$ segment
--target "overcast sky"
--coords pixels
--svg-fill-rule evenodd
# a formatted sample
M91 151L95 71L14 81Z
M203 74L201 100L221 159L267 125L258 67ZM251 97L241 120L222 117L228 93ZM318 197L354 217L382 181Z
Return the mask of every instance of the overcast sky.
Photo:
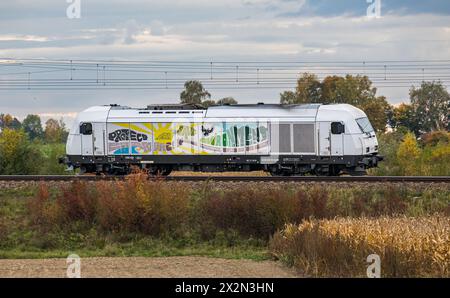
M67 0L2 0L0 4L0 58L94 59L121 60L222 61L345 61L450 59L450 4L449 0L407 1L382 0L381 18L367 18L366 13L368 3L364 0L169 0L162 1L140 0L81 0L81 19L70 19L66 17ZM11 113L21 118L30 113L38 113L45 117L64 117L67 122L77 112L92 105L114 103L140 107L151 103L178 102L180 90L144 90L10 91L0 90L0 113ZM237 90L210 90L213 98L232 96L244 103L261 101L278 103L280 90ZM380 88L377 94L386 96L391 103L408 101L408 88Z

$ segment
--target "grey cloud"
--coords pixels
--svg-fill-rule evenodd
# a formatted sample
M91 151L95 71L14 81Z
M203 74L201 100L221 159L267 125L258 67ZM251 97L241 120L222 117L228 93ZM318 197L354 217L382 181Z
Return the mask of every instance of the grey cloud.
M428 59L433 52L433 59L447 59L450 55L450 16L432 14L398 15L389 14L378 20L367 20L363 15L356 17L341 15L333 17L281 15L297 10L297 4L292 1L255 0L244 2L240 0L194 1L144 1L130 0L126 2L117 0L82 1L82 20L67 20L64 14L65 1L60 1L63 5L52 6L53 1L21 1L10 1L10 9L7 16L4 10L7 1L0 2L0 36L8 34L46 36L49 41L0 40L0 57L42 57L56 59L72 59L189 60L215 60L244 61L283 60L288 61L363 60ZM41 112L65 112L78 111L93 104L106 104L112 102L137 106L160 102L177 102L180 90L161 90L133 91L127 90L99 91L60 92L43 91L37 92L10 92L0 91L0 110L23 114L35 110ZM281 90L210 90L216 97L232 96L243 102L252 102L256 101L277 102ZM379 93L387 96L392 103L408 98L408 89L380 88ZM308 9L309 0L301 9ZM76 77L82 73L75 71ZM59 76L67 76L63 71Z
M142 27L136 22L137 21L133 19L128 21L123 25L124 31L124 43L127 44L131 44L136 42L135 36L140 32L142 31Z
M151 30L151 34L159 36L160 35L164 35L166 31L166 29L164 25L161 21L155 20L151 22L150 26Z

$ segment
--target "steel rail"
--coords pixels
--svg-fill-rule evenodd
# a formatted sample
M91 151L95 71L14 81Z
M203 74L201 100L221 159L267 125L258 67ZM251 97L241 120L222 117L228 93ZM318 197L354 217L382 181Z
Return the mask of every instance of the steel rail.
M406 182L429 183L450 183L450 176L281 176L207 176L168 176L166 177L149 177L150 180L175 181L196 181L251 182L366 182L370 183L377 182ZM81 175L0 175L0 181L72 181L76 180L89 181L112 180L122 180L127 176Z

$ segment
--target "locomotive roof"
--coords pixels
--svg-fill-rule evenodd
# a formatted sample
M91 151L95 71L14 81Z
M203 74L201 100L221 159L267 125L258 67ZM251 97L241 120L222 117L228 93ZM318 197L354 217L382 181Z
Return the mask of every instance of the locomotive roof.
M347 104L338 104L328 105L314 104L292 105L268 104L242 104L240 105L231 105L215 106L204 109L176 109L174 105L172 109L162 110L158 109L154 110L130 108L130 107L114 105L108 106L96 106L89 108L78 115L77 122L87 122L104 121L108 122L121 121L146 121L150 117L156 121L168 121L165 119L188 118L196 118L200 117L213 119L214 118L229 118L239 119L252 117L265 118L274 118L293 119L309 121L327 121L331 119L340 119L365 117L365 114L357 108Z
M278 104L242 104L240 105L233 105L213 106L207 109L206 117L246 117L250 116L265 117L293 117L297 116L312 117L314 118L321 104L284 105Z
M220 109L227 108L225 109L234 108L259 108L257 109L266 108L273 108L294 109L318 109L321 104L263 104L260 103L256 104L244 104L222 105L217 105L209 107L208 109Z
M142 110L201 110L219 109L242 108L256 108L260 109L265 108L272 108L295 109L318 109L321 104L270 104L259 103L255 104L234 104L214 105L207 107L197 104L163 104L149 105ZM112 110L121 109L119 110L129 109L133 109L126 106L122 106L114 104L110 104Z
M260 104L240 104L213 106L206 108L199 105L181 104L151 105L143 109L139 109L114 105L110 107L109 117L138 117L147 114L153 114L157 113L163 117L177 117L177 113L183 113L185 116L190 117L185 113L201 113L205 117L215 118L232 117L303 117L310 118L315 117L321 104L295 104L291 105L275 104Z

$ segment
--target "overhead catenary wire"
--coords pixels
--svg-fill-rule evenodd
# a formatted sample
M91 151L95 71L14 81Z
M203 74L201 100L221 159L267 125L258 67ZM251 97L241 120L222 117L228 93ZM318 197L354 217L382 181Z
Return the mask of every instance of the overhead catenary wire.
M34 58L30 59L0 58L0 90L51 90L56 89L60 90L93 89L102 90L113 89L182 89L185 81L196 79L201 81L207 87L211 89L249 89L264 88L281 89L285 88L292 89L296 87L298 78L305 72L313 73L320 79L330 76L344 76L348 74L355 76L367 76L372 82L374 87L409 88L413 85L418 85L425 81L439 81L447 87L450 83L450 60L414 60L334 61L167 61L145 60L100 60L78 59L52 59ZM66 71L68 76L63 78ZM76 78L74 74L75 69L77 73Z

